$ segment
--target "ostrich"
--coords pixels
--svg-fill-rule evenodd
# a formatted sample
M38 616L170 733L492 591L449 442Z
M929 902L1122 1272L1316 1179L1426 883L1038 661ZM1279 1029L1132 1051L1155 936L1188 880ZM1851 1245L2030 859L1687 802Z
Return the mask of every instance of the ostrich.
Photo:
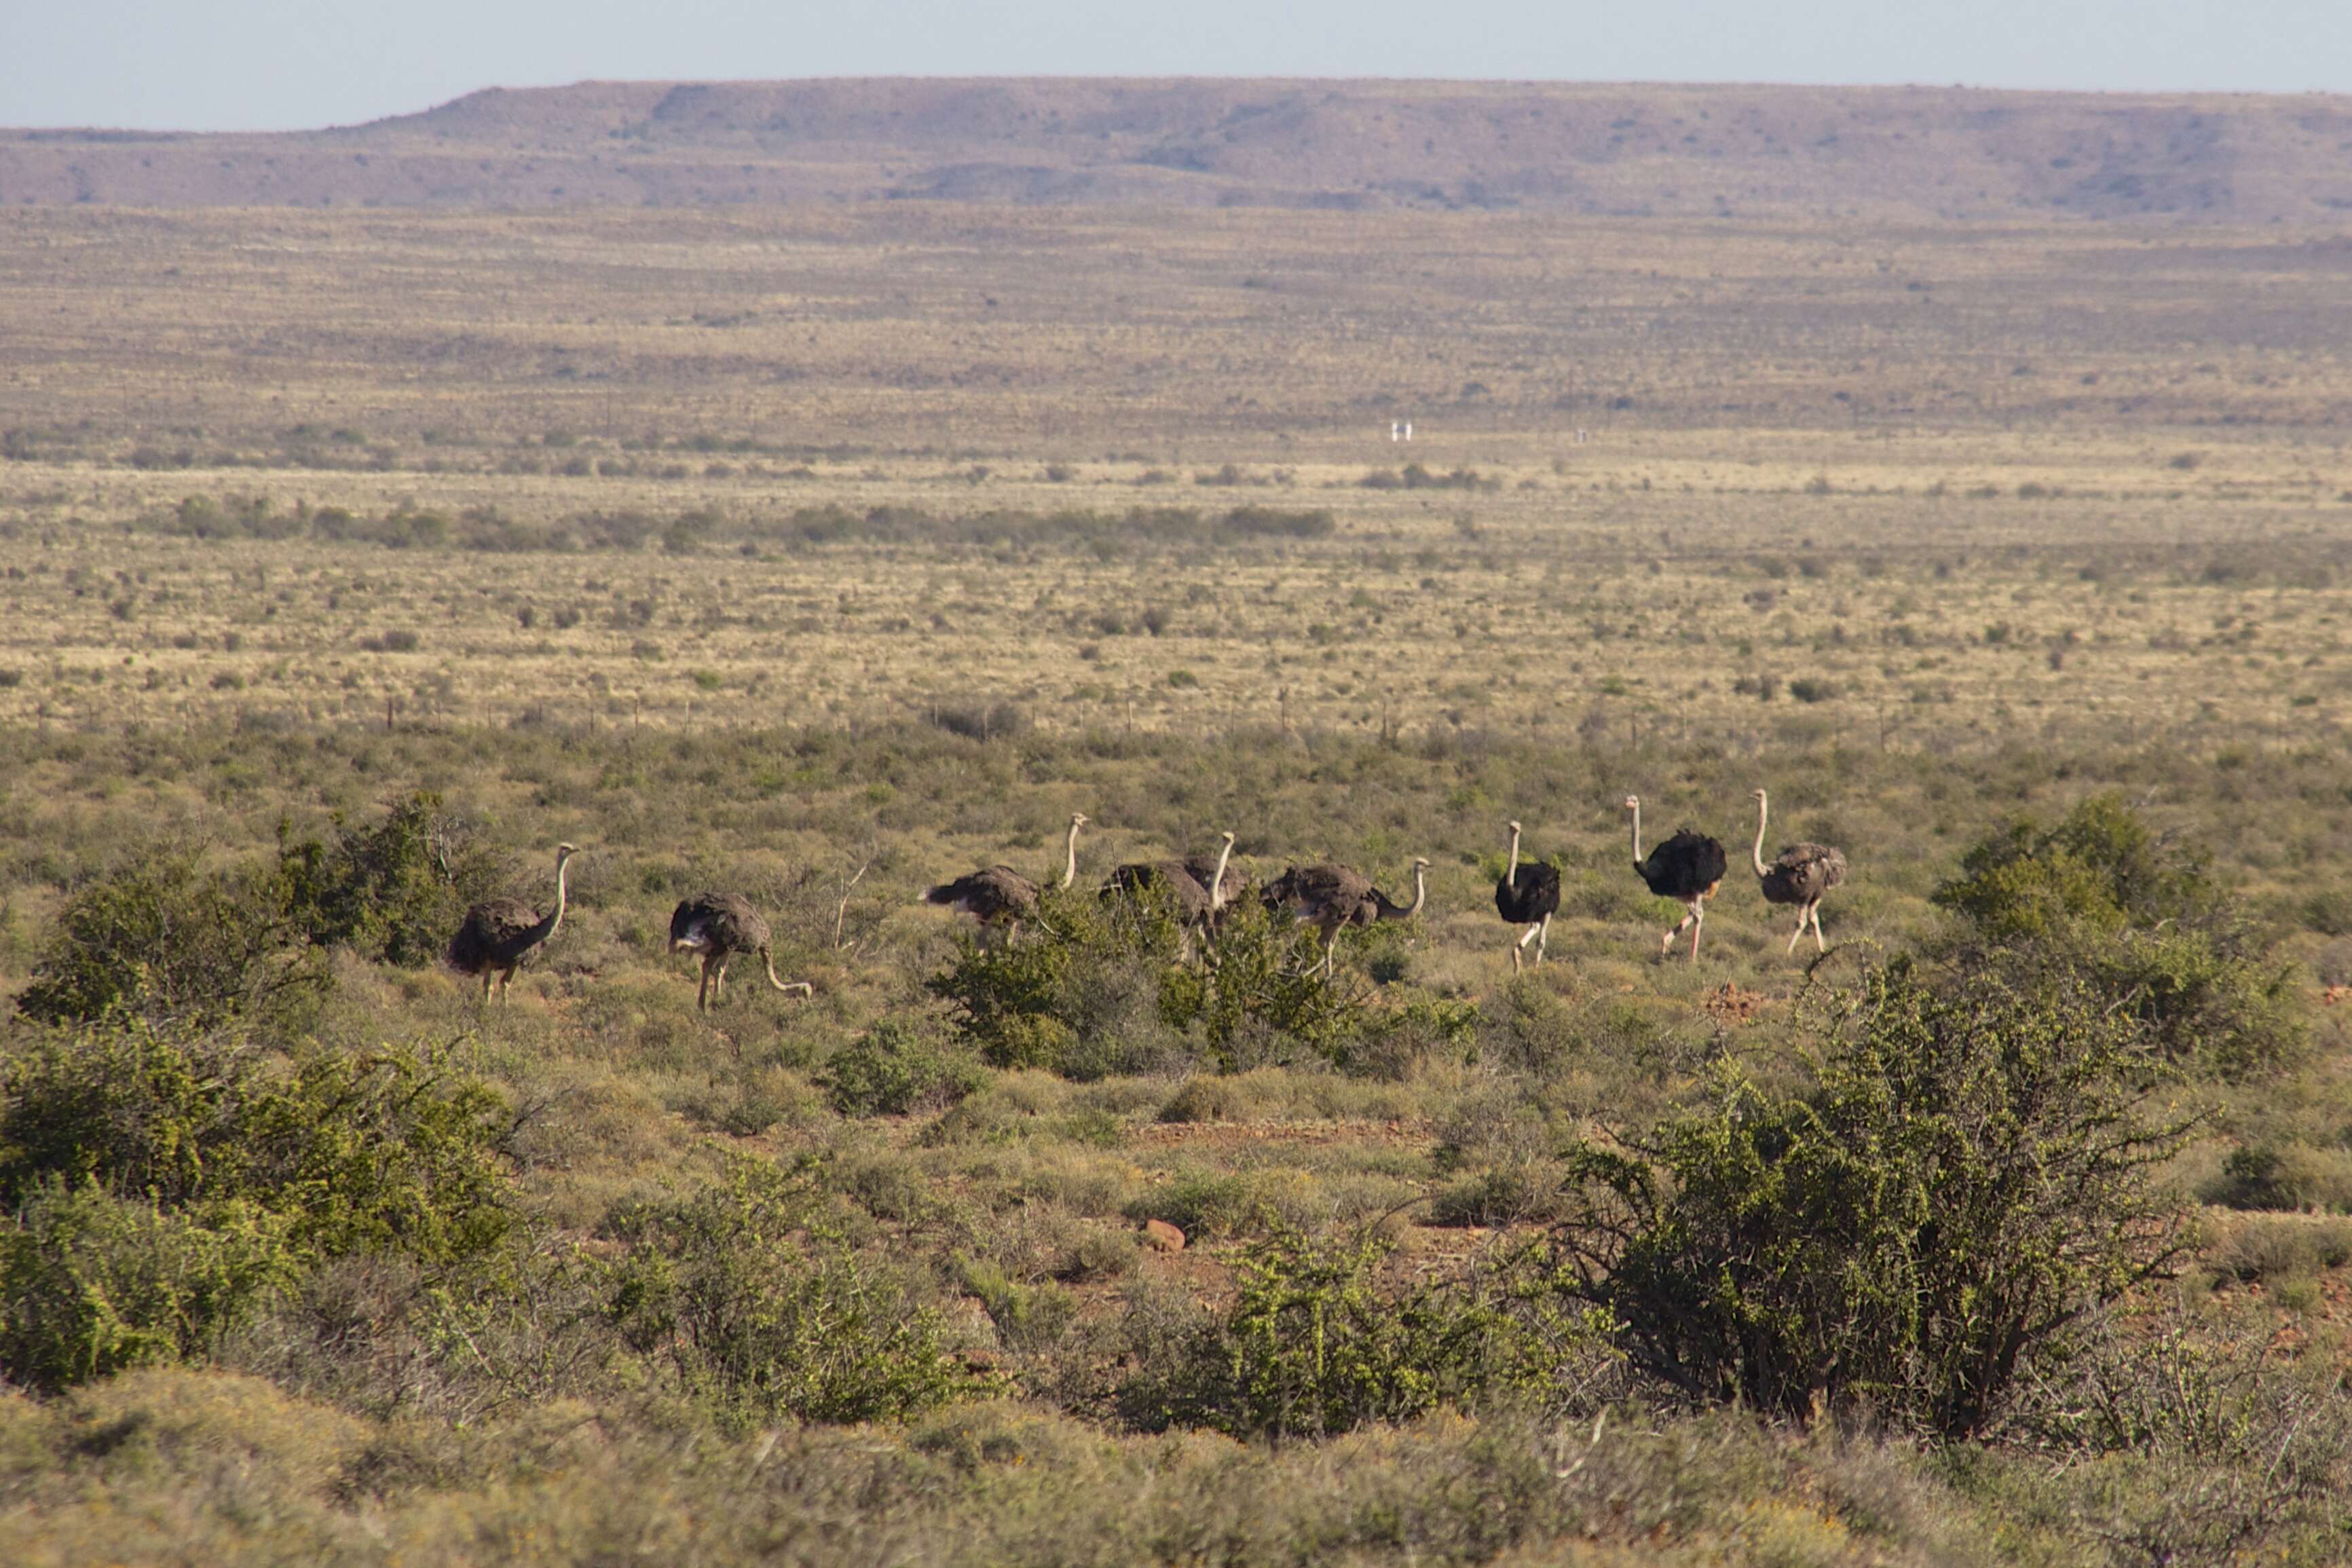
M1425 857L1413 860L1414 897L1410 905L1399 905L1374 888L1367 877L1353 868L1328 863L1290 868L1265 889L1262 899L1270 910L1288 910L1295 918L1317 922L1326 949L1322 970L1327 978L1334 973L1339 932L1346 926L1371 926L1376 921L1411 919L1418 914L1425 903Z
M1515 943L1512 952L1515 973L1522 967L1528 942L1535 942L1534 963L1538 965L1543 962L1549 921L1559 907L1561 888L1556 868L1536 860L1522 868L1519 864L1522 827L1517 820L1508 823L1510 837L1509 862L1504 876L1496 885L1495 899L1498 913L1509 923L1529 927Z
M1009 867L1000 864L981 869L951 881L928 889L924 896L926 902L950 907L973 917L982 927L1001 925L1006 928L1008 943L1016 940L1021 921L1034 914L1039 896L1039 886ZM1089 820L1082 812L1070 817L1064 870L1057 886L1066 890L1076 879L1076 847L1080 828Z
M1240 868L1229 865L1236 835L1229 832L1223 835L1223 844L1213 862L1205 856L1189 857L1183 863L1185 870L1209 893L1210 906L1206 925L1212 933L1222 921L1224 910L1232 907L1245 892L1249 881Z
M578 851L571 843L562 843L556 850L557 898L553 911L542 917L534 906L514 898L494 898L471 906L444 954L450 966L463 973L482 977L484 1006L488 1005L494 979L501 1003L506 1002L509 984L520 963L554 935L561 923L566 905L566 865Z
M1705 901L1715 894L1727 868L1727 858L1720 841L1683 827L1644 858L1641 852L1640 803L1637 796L1627 795L1623 806L1632 816L1633 866L1653 894L1683 903L1689 913L1662 938L1660 957L1664 957L1685 925L1691 928L1691 957L1695 963L1703 923Z
M1151 888L1164 889L1180 916L1188 923L1209 925L1238 889L1226 870L1236 835L1224 833L1220 852L1213 863L1202 858L1161 860L1124 864L1112 870L1100 892L1103 899L1135 895Z
M707 1011L711 1002L723 996L724 974L730 960L739 952L756 952L763 961L770 982L779 992L813 994L814 985L807 982L783 983L774 974L769 925L746 898L733 893L702 892L678 903L669 924L672 952L693 952L701 957L701 981L698 993L698 1009Z
M1806 841L1783 847L1769 867L1761 856L1769 811L1768 792L1760 788L1752 793L1759 808L1759 827L1751 857L1767 902L1799 908L1799 919L1786 951L1791 954L1810 924L1819 951L1826 952L1817 912L1823 895L1844 881L1848 868L1845 856L1834 847Z

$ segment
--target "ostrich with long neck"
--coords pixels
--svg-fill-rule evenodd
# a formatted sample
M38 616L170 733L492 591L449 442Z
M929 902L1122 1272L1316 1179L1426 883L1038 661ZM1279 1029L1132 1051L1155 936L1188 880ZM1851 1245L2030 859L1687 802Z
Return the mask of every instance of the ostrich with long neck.
M722 997L726 970L734 954L754 952L763 961L770 984L779 992L814 994L813 984L805 981L784 983L776 974L772 961L771 928L746 897L730 892L704 892L681 901L674 911L670 927L671 951L693 952L701 959L701 981L698 994L698 1009L704 1011Z
M1039 885L1007 866L1000 864L977 870L955 880L928 889L924 896L928 903L950 907L974 918L982 927L1000 926L1005 929L1008 944L1016 941L1021 920L1034 916L1039 898ZM1056 886L1065 890L1073 885L1076 873L1076 848L1079 832L1089 819L1082 813L1074 813L1069 822L1064 870Z
M500 1003L507 1001L509 986L518 967L531 952L551 939L561 926L567 901L566 875L568 860L578 852L573 845L559 844L556 854L557 897L552 911L543 916L533 905L513 898L494 898L470 906L446 952L446 962L461 973L482 978L482 1003L487 1006L495 981Z
M1509 923L1528 927L1511 949L1515 973L1522 967L1529 942L1535 942L1533 962L1539 966L1543 961L1549 921L1559 908L1560 886L1558 869L1538 860L1521 868L1519 864L1522 827L1518 821L1508 823L1510 836L1508 864L1494 892L1498 913Z
M1211 921L1227 900L1224 895L1225 868L1236 836L1226 833L1221 852L1213 865L1174 858L1122 864L1108 873L1099 895L1105 900L1140 894L1152 889L1164 890L1180 916L1188 923L1198 924Z
M1264 899L1270 909L1289 910L1296 918L1317 923L1326 950L1321 968L1327 979L1334 973L1339 932L1348 926L1369 927L1380 921L1412 919L1425 904L1425 857L1413 860L1414 895L1410 905L1400 905L1372 886L1368 877L1353 868L1325 862L1290 869L1265 889Z
M1762 857L1769 811L1768 793L1760 787L1752 794L1759 808L1759 824L1751 858L1763 896L1770 903L1797 908L1799 916L1786 952L1791 953L1810 925L1821 952L1826 951L1817 912L1825 893L1844 882L1848 868L1846 857L1837 848L1808 841L1784 847L1769 867Z
M1695 963L1703 927L1706 900L1715 895L1727 869L1727 856L1719 841L1683 826L1645 858L1641 849L1640 801L1630 794L1622 804L1631 816L1633 868L1653 894L1682 903L1688 913L1662 938L1660 956L1664 957L1684 928L1691 929L1690 956Z

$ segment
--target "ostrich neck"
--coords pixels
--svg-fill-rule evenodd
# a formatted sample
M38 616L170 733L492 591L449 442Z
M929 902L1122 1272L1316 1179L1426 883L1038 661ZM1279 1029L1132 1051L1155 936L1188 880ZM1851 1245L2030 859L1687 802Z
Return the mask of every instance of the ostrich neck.
M1643 863L1641 849L1641 826L1640 808L1638 803L1632 808L1632 850L1633 864L1638 869Z
M565 909L567 898L566 881L568 870L568 858L559 858L558 870L558 898L554 910L547 923L546 937L551 939L560 928Z
M1076 874L1076 846L1080 825L1074 822L1070 826L1066 844L1065 870L1058 885L1066 890L1074 884Z
M1765 797L1759 795L1759 826L1752 855L1756 873L1760 877L1768 874L1768 868L1761 856L1761 851L1765 841L1769 805Z
M1516 883L1516 869L1519 859L1521 841L1521 831L1515 827L1511 834L1509 854L1505 881L1511 884Z
M1233 839L1227 838L1223 845L1208 890L1210 908L1213 912L1222 909L1224 903L1223 880L1234 846Z
M1414 868L1414 896L1411 905L1398 906L1375 889L1373 896L1377 902L1379 918L1402 920L1413 918L1423 909L1425 899L1425 868L1416 865Z

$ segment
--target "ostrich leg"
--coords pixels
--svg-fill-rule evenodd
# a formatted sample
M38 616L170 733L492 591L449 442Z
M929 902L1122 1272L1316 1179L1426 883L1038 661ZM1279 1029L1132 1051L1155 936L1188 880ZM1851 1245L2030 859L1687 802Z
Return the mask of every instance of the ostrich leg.
M1543 963L1548 939L1549 925L1551 918L1551 914L1546 914L1537 928L1534 964L1538 967Z
M708 1011L713 961L707 952L703 957L700 967L700 977L698 991L698 1011Z
M1812 917L1815 906L1808 905L1801 907L1795 929L1786 950L1786 953L1792 954L1797 945L1806 932L1809 921Z

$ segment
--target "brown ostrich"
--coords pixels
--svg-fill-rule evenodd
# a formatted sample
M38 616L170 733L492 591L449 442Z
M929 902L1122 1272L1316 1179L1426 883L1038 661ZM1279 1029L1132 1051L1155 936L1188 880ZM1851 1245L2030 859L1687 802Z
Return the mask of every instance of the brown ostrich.
M770 927L749 900L739 894L704 891L678 903L670 924L671 951L696 952L701 960L701 978L698 994L698 1010L705 1010L722 996L725 973L731 957L740 952L756 952L763 962L771 984L781 993L814 994L812 982L783 983L776 976L772 962Z
M533 905L510 897L491 898L470 907L446 951L446 962L458 972L482 978L484 1005L488 1005L494 980L502 1005L516 970L528 956L552 937L561 925L566 904L566 866L577 848L564 842L556 850L557 898L552 911L542 917Z
M1410 919L1419 914L1425 902L1425 857L1413 860L1414 896L1410 905L1400 905L1373 887L1369 878L1353 868L1326 862L1291 868L1265 888L1263 898L1269 910L1288 910L1295 918L1318 924L1326 949L1322 970L1327 978L1334 973L1339 932L1348 926L1370 927L1378 921Z
M975 919L983 928L996 926L1004 928L1008 943L1016 941L1021 921L1034 916L1039 896L1039 885L1007 866L998 864L927 889L924 898L928 903L952 908ZM1076 847L1080 829L1089 819L1081 812L1070 818L1066 852L1066 865L1057 886L1066 890L1076 879Z
M1763 895L1768 902L1798 908L1798 919L1786 952L1791 953L1810 925L1821 952L1826 950L1817 913L1823 896L1846 879L1848 866L1843 853L1833 847L1806 841L1783 847L1769 867L1761 856L1769 811L1767 790L1760 788L1752 793L1759 808L1759 827L1751 855Z

